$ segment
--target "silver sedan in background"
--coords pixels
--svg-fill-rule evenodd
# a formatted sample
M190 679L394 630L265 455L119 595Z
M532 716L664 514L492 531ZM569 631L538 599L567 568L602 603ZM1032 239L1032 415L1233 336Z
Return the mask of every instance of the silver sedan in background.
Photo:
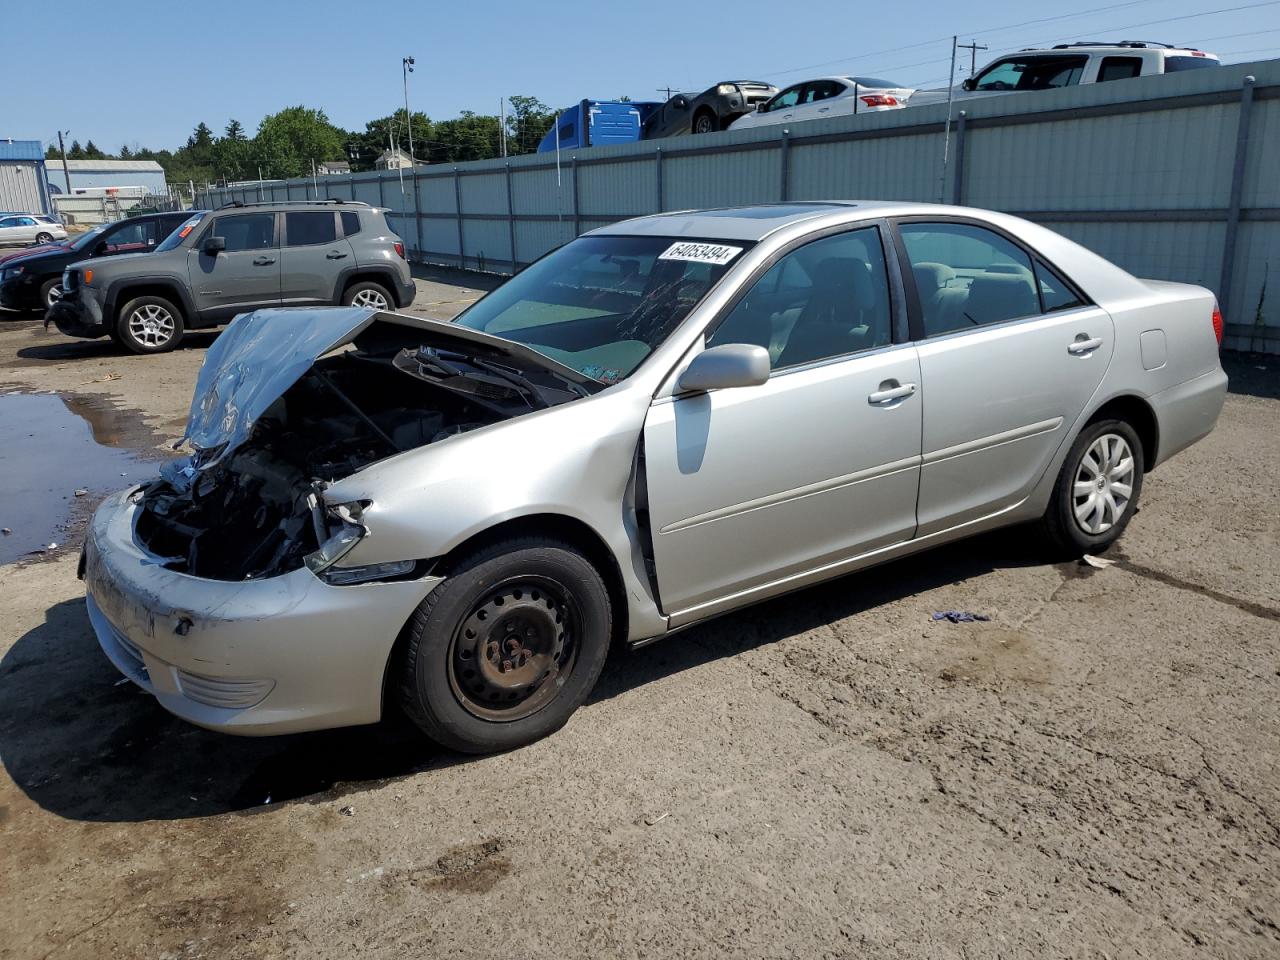
M1214 428L1227 386L1218 358L1223 323L1212 293L1196 286L1138 279L1052 231L1004 214L931 204L789 203L650 216L598 229L549 254L449 323L353 308L256 312L237 319L207 353L186 429L193 456L167 465L158 479L108 499L94 517L82 557L90 618L108 658L179 717L227 733L266 734L372 722L398 707L442 745L473 752L511 748L556 730L589 695L612 643L640 645L723 612L999 526L1034 522L1052 556L1104 551L1133 519L1145 474Z

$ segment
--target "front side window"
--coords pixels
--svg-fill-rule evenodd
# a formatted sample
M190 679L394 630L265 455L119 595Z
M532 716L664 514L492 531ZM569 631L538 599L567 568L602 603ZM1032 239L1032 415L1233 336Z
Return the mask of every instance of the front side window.
M973 89L985 91L1018 91L1051 89L1078 84L1087 60L1087 56L1052 56L1048 57L1015 57L997 63L978 76Z
M1035 263L1021 247L995 232L975 225L959 223L904 223L900 228L920 303L925 337L931 337L1080 306L1085 303L1065 281L1038 259Z
M19 218L13 217L0 219L0 228L14 227L19 226Z
M724 242L652 237L603 236L578 238L536 262L457 317L456 324L516 341L604 383L613 383L625 378L674 331L750 244L738 241Z
M766 112L793 107L799 103L801 95L804 85L796 85L781 92L770 102L765 107Z
M1097 80L1099 82L1135 78L1141 76L1142 68L1142 59L1138 57L1105 57L1100 64Z
M274 214L266 213L228 215L218 218L211 227L212 235L225 238L227 252L231 252L269 248L274 245Z
M775 370L888 345L891 341L891 312L884 256L878 228L869 227L813 241L785 255L759 279L709 336L707 346L731 343L755 344L767 348Z
M335 215L332 211L303 211L286 213L286 242L289 247L332 243L337 239Z

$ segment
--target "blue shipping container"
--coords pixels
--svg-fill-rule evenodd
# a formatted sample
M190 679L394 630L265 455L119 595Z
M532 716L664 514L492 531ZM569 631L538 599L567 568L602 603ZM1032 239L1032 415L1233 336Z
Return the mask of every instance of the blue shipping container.
M584 99L574 106L562 111L538 147L538 153L557 150L557 135L559 149L579 148L636 142L641 139L644 121L662 104L657 102L601 101Z

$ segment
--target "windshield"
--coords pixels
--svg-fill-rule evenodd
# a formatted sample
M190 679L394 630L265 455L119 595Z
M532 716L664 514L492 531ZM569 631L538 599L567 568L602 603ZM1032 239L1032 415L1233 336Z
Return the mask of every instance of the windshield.
M94 228L81 236L70 245L70 249L77 251L83 250L91 246L104 231L109 224L104 224Z
M195 228L204 216L204 211L193 215L178 228L171 233L155 248L155 252L164 252L176 248Z
M653 237L581 237L538 261L458 316L457 324L521 343L594 379L612 384L630 375L650 353L660 345L701 300L750 244Z

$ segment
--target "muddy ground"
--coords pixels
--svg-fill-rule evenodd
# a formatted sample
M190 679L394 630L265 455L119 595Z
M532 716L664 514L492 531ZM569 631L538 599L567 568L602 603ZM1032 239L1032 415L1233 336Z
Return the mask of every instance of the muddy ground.
M117 674L98 650L87 623L73 547L0 569L0 957L757 957L802 958L1280 957L1280 388L1280 361L1232 361L1233 390L1216 433L1150 476L1138 515L1104 570L1042 563L1020 531L984 537L796 594L692 630L642 652L614 655L592 700L557 736L510 754L473 760L432 750L397 726L250 741L209 734L172 719ZM73 342L13 316L0 318L0 384L64 393L104 444L148 452L179 435L207 334L166 357L126 357L105 344ZM477 294L474 277L422 279L417 310L447 317ZM932 623L930 612L958 607L990 614L991 623Z

